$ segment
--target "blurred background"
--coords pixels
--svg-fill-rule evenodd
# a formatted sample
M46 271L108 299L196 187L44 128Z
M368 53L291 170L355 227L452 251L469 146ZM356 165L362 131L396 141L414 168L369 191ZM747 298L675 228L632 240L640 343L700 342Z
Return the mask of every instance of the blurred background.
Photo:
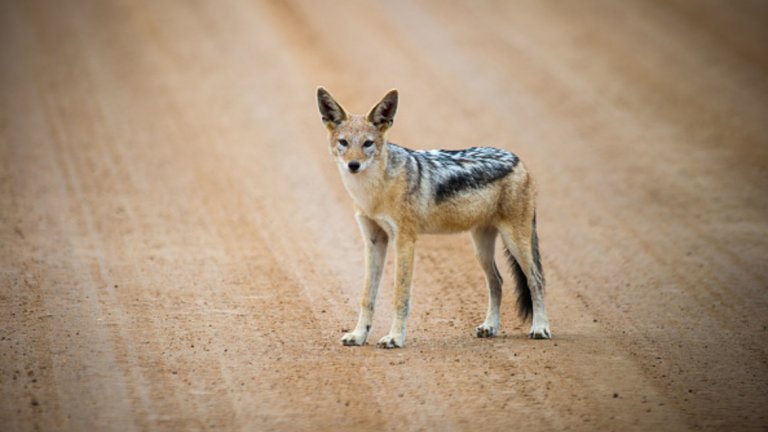
M768 3L761 1L386 1L25 1L2 1L0 8L0 430L572 430L762 430L768 427L768 93ZM318 85L328 88L349 112L364 113L390 88L400 89L401 102L389 140L414 149L495 146L517 153L532 172L539 191L538 217L553 341L527 341L528 324L515 317L513 296L504 294L501 336L492 340L476 340L472 330L484 318L487 296L468 236L425 236L418 241L408 345L399 351L341 347L338 338L355 324L363 268L362 247L351 204L334 167L314 97ZM392 255L380 291L372 341L387 333L391 313Z

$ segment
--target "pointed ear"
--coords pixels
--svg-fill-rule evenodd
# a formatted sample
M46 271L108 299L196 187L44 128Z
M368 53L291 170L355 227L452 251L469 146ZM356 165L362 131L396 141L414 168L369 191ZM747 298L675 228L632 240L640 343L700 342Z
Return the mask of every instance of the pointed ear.
M329 130L333 130L342 122L347 119L347 114L339 104L335 101L329 92L322 87L318 87L317 92L317 101L322 120Z
M392 126L395 114L397 109L399 96L398 95L398 90L394 89L388 92L370 111L366 117L367 121L368 121L383 131Z

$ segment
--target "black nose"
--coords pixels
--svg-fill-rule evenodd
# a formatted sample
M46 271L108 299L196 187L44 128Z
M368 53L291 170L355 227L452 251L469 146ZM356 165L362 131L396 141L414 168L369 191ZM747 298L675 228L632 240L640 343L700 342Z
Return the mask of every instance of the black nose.
M353 160L348 163L348 168L351 170L349 171L356 172L360 167L360 163L357 161Z

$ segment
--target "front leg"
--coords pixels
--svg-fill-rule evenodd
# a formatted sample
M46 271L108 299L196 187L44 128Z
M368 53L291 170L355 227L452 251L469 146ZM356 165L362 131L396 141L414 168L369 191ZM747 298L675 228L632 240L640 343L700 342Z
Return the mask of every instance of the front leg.
M342 344L348 346L359 346L365 343L372 324L375 302L385 260L388 241L388 235L374 221L358 212L356 216L365 244L365 278L362 296L360 303L361 308L358 323L353 331L345 334L341 340Z
M395 308L393 321L389 334L385 336L378 342L377 346L381 348L392 348L403 347L405 343L406 329L406 320L408 315L410 302L410 290L413 271L413 267L415 236L401 233L397 233L396 238L397 259L394 304Z

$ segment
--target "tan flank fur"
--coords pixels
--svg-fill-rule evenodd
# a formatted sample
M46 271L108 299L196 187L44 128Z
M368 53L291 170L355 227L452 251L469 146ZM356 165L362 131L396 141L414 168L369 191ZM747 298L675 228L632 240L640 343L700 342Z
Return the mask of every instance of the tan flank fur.
M365 275L359 319L355 329L341 337L344 345L362 345L366 343L371 327L377 290L381 277L388 245L393 242L396 253L395 314L389 333L378 341L378 346L384 348L404 347L405 342L416 236L423 233L449 233L470 231L475 246L476 256L485 274L489 295L489 303L485 321L476 328L477 337L494 337L498 332L502 280L495 263L494 248L496 237L500 234L517 282L518 309L523 319L533 316L529 337L548 340L551 336L544 304L544 279L539 256L536 230L535 191L530 175L523 164L514 154L492 147L477 147L456 151L437 150L415 151L387 142L386 132L392 126L398 103L398 92L392 89L365 115L348 115L325 89L317 88L317 100L322 119L328 131L330 150L336 161L344 185L355 205L357 221L365 241Z

